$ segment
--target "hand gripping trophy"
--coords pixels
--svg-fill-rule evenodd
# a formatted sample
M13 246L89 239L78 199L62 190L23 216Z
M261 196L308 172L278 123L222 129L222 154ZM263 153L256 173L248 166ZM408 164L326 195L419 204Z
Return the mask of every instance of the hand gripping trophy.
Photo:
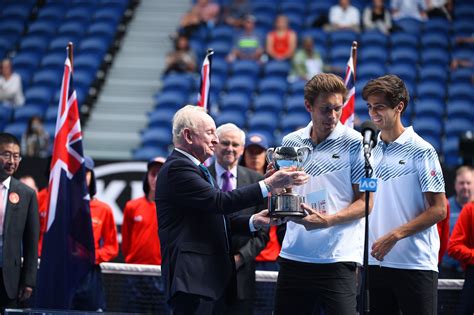
M297 170L302 170L303 166L308 162L310 156L311 150L310 148L305 146L301 147L282 147L270 148L267 151L266 159L273 164L276 170L293 167L297 167ZM305 202L305 197L295 193L293 193L291 188L286 188L284 192L279 194L269 196L268 205L269 213L271 217L279 217L294 216L301 217L305 216L304 210L302 209L300 205Z

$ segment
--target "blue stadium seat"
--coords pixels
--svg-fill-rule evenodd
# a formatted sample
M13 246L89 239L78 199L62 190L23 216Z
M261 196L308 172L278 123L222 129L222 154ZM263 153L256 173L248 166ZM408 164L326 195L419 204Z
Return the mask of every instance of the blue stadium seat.
M302 2L294 1L288 1L286 2L282 2L280 5L280 9L282 13L283 11L285 15L288 14L297 14L301 16L305 14L306 12L306 3Z
M3 131L7 133L13 134L17 139L21 139L23 134L25 133L27 126L27 122L23 122L25 121L21 122L13 122L5 126Z
M287 81L278 77L268 77L261 79L258 84L258 89L260 93L274 93L278 94L282 96L286 93L287 87Z
M425 33L427 34L422 34L421 39L421 45L423 49L438 48L445 49L446 51L449 47L450 43L449 44L449 39L447 34L444 35L439 33Z
M101 54L105 54L109 47L109 42L105 41L103 37L101 36L95 36L93 37L88 37L82 40L79 45L79 50L81 53L88 52L95 52Z
M90 36L105 36L111 38L113 38L115 34L117 29L116 25L115 25L110 22L104 21L105 22L100 21L90 24L87 30L87 35Z
M231 71L232 75L241 75L245 74L254 76L256 78L259 76L260 72L260 66L257 62L249 60L235 60L231 65Z
M44 7L39 10L37 17L38 20L47 20L56 21L61 20L64 15L66 11L66 9L62 3L58 2L59 3L49 3Z
M57 119L58 110L58 106L57 105L55 106L50 106L48 107L44 116L44 122L47 123L55 123Z
M25 95L26 103L31 103L44 104L45 107L49 105L51 101L53 95L53 91L51 88L43 86L34 86L25 91Z
M408 17L406 18L402 18L393 22L394 26L401 29L405 32L415 34L419 34L424 23L414 18L410 18Z
M82 69L96 72L99 68L101 65L102 61L97 54L93 53L81 53L74 57L74 69L77 70Z
M474 119L474 107L473 103L465 100L461 100L457 101L450 101L447 105L446 109L447 113L447 118L448 120L453 119L471 117L471 120Z
M14 121L17 122L27 122L32 118L30 117L36 116L41 118L45 115L44 109L45 107L41 105L27 104L23 106L16 109L15 108L14 115Z
M169 108L157 108L151 112L149 116L149 120L148 127L151 128L157 127L168 128L171 130L172 124L172 120L176 111L175 109Z
M279 112L283 110L283 102L282 98L278 95L272 94L261 94L257 96L256 97L253 104L254 111L256 112L269 111Z
M435 81L444 84L447 82L448 78L448 74L447 67L442 65L425 65L419 69L418 78L419 82Z
M236 125L241 129L245 128L246 122L246 117L245 113L240 111L234 110L230 110L226 111L222 111L216 115L214 117L216 124L217 127L226 123L232 123Z
M10 18L6 19L1 19L0 22L0 34L7 34L15 37L16 38L21 34L22 34L25 27L25 25L23 21L18 20L14 18Z
M32 51L24 51L26 52L21 52L13 58L12 62L15 69L21 67L26 67L31 69L35 69L38 65L40 61L40 57L41 57L40 53Z
M63 69L67 55L65 48L64 51L58 51L49 53L43 56L42 60L41 61L41 67L50 69L59 70Z
M442 34L447 35L450 31L450 24L446 19L440 18L431 18L425 22L423 26L423 29L424 33L429 34L433 33L434 34Z
M108 21L117 25L120 20L121 20L123 13L122 8L115 7L111 6L107 7L103 7L94 11L93 16L93 20L98 21Z
M472 34L473 27L474 27L472 19L470 20L457 20L453 21L452 26L453 31L455 36L471 36Z
M389 50L382 46L362 46L359 53L360 61L361 65L362 65L368 62L375 63L379 63L380 65L384 65L388 59L389 54Z
M288 114L297 112L301 112L305 113L306 109L304 103L304 99L303 95L295 95L287 97L285 107Z
M283 11L287 17L288 19L290 29L294 30L296 33L296 34L300 33L302 29L304 26L304 15L296 12L287 12Z
M462 83L469 82L474 74L474 70L471 68L459 68L450 72L450 79L452 83Z
M408 47L392 47L391 52L391 63L410 63L417 64L419 58L418 54L418 50L416 48Z
M446 166L456 167L460 165L459 146L459 137L456 135L452 136L447 136L443 143L443 147L444 161Z
M376 78L385 74L386 70L384 66L379 63L372 63L366 62L357 67L357 81L362 80L367 81L367 80Z
M36 52L40 53L46 51L47 48L49 44L49 40L47 35L38 35L32 34L34 35L29 35L22 38L20 44L20 51Z
M318 44L326 46L328 35L328 33L321 29L317 28L310 28L303 31L302 32L301 38L310 37L312 38L315 45L319 45Z
M289 113L281 118L280 121L280 129L282 134L287 134L293 131L301 128L306 126L309 122L311 118L309 114L310 113L297 112L295 113Z
M76 69L74 72L74 83L76 88L80 87L86 90L88 90L94 81L96 77L96 72L91 71L82 69Z
M5 106L0 106L0 124L4 125L12 120L13 116L13 108Z
M222 24L223 25L218 25L213 28L210 35L211 37L211 41L216 41L221 40L232 44L235 32L235 31L232 27L228 25Z
M459 118L448 120L445 123L445 132L447 137L454 136L459 136L462 132L467 131L469 130L474 131L474 124L473 126L472 121L469 117L465 117L463 118Z
M168 75L163 79L163 84L162 91L180 91L180 92L188 94L194 87L194 82L192 76L191 76L187 74L181 74L176 73Z
M411 33L397 32L390 36L390 41L391 47L406 47L417 48L418 46L418 38L415 34Z
M225 58L230 52L232 48L232 44L222 40L216 40L218 41L213 41L209 43L208 43L207 47L213 49L214 51L214 57L219 58L217 57L221 57Z
M444 49L440 48L432 48L430 49L423 49L421 52L421 63L424 65L431 64L435 64L448 65L450 60L450 57L449 52Z
M418 133L420 134L419 135L426 141L431 144L438 154L439 156L441 153L442 148L441 137L439 136L434 136L428 133L423 133L423 131Z
M91 19L92 17L93 10L91 6L83 5L79 6L77 6L72 8L68 10L65 16L66 20L72 20L87 21Z
M413 84L415 82L416 76L416 68L414 64L403 63L399 63L397 64L393 64L389 66L387 70L389 74L394 74L400 77L403 80L408 82L404 82Z
M440 118L421 116L417 116L413 123L413 127L415 131L421 135L430 135L432 136L441 138L442 132L442 122Z
M289 72L291 66L290 66L289 62L283 61L278 61L275 60L267 62L264 66L264 76L266 77L277 76L286 78Z
M434 117L440 120L443 116L445 112L445 107L444 100L439 98L433 98L428 97L424 98L419 98L414 104L414 112L417 118L420 117Z
M30 16L31 12L31 6L27 3L6 3L4 8L2 9L1 10L1 18L11 18L19 20L25 20Z
M329 52L330 60L338 60L340 59L345 60L347 61L349 59L351 52L350 46L342 45L333 45Z
M69 42L72 42L76 46L79 42L79 38L81 37L77 37L72 35L60 35L51 40L51 41L48 47L49 51L52 52L62 52L66 53L66 48Z
M417 85L417 94L419 98L433 98L444 99L446 96L446 91L445 84L443 84L438 82L434 82L430 81L432 82L422 82Z
M307 81L301 80L297 80L289 85L289 93L292 95L300 95L304 94L304 89L306 82Z
M349 30L337 30L339 31L334 31L329 33L329 41L333 46L337 45L346 46L349 52L353 41L357 40L358 35L356 32Z
M75 21L71 21L60 25L58 29L58 35L62 35L69 36L77 38L83 35L85 31L86 27L83 23Z
M466 82L464 83L454 83L449 85L448 88L448 97L450 101L461 101L459 100L473 102L474 100L474 95L473 91L472 84Z
M235 92L240 93L244 93L250 96L250 95L255 89L255 82L254 78L248 75L240 75L236 76L233 76L228 79L226 83L226 88L229 93L233 93Z
M48 87L59 89L61 85L62 76L62 72L60 70L56 70L45 68L47 69L42 69L36 72L33 77L32 82L32 83L36 85L36 84L46 86L50 86Z
M366 31L360 34L360 44L361 48L368 47L381 47L386 48L388 44L388 36L378 31Z
M147 147L142 147L138 149L133 152L133 159L135 160L148 161L153 158L159 156L167 157L169 153L167 149L165 148L150 146L145 146Z
M172 132L170 128L161 128L157 127L155 128L151 128L144 130L141 136L141 140L142 146L151 146L164 147L170 145L172 142Z
M177 109L183 106L187 100L187 95L184 94L179 92L173 91L165 92L163 92L156 97L156 107L159 108L167 108L176 110Z
M228 74L228 70L229 66L227 62L223 59L222 59L219 58L212 61L212 65L211 70L212 76L219 75L220 77L221 78L226 79ZM212 77L211 82L215 79Z
M278 114L274 112L257 112L248 119L248 129L253 130L257 130L264 131L270 134L273 134L277 128Z
M220 109L223 110L234 110L238 111L245 112L249 109L250 105L250 100L248 95L244 93L230 93L226 94L221 97L220 105Z
M29 24L28 29L28 34L31 35L36 35L51 36L56 32L57 20L45 20L39 19Z

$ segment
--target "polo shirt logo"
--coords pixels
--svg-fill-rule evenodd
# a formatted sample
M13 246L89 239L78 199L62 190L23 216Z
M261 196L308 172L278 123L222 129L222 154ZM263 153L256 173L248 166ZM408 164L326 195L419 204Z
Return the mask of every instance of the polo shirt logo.
M334 159L338 159L341 157L337 154L333 154L332 157Z
M401 160L400 159L399 164L402 165L406 164L405 160Z

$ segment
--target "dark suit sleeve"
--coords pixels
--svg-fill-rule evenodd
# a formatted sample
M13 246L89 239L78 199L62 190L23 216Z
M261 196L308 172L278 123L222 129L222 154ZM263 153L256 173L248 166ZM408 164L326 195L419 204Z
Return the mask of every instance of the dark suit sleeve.
M28 209L25 227L23 235L23 265L20 280L20 285L25 286L34 287L36 283L38 252L39 228L39 216L37 199L35 193L32 191L27 191L29 199Z
M258 183L253 184L228 192L223 192L209 184L196 166L182 159L178 159L170 163L167 182L169 191L173 193L173 201L177 206L190 211L202 211L212 213L217 213L228 214L253 205L263 200L261 189Z

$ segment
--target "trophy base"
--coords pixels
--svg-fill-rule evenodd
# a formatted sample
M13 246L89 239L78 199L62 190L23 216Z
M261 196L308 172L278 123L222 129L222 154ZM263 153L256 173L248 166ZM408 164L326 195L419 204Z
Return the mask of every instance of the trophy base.
M274 212L270 212L270 217L274 218L293 217L303 217L307 215L303 212L289 211L276 211Z

